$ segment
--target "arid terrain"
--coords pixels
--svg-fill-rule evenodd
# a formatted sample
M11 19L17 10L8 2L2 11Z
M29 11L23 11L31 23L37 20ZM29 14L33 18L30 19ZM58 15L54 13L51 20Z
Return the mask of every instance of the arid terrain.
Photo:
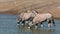
M60 34L60 4L60 0L0 0L0 34ZM24 21L27 22L23 24L26 24L23 26L21 25L22 23L21 21L19 27L17 24L17 20L15 20L19 17L17 15L23 12L27 12L25 11L29 9L38 11L38 13L47 13L48 12L52 14L55 19L54 20L56 26L53 26L53 21L52 23L52 27L48 27L48 20L47 22L43 22L42 26L43 24L44 26L45 27L41 27L40 21L38 26L37 29L33 27L31 28L33 29L28 29L28 23L29 25L28 21L31 22L29 20L27 21L24 20L23 23ZM55 20L58 19L59 19L59 20ZM50 21L49 24L50 26Z
M60 0L1 0L3 1L0 0L0 14L15 14L16 16L16 14L24 12L30 8L34 10L34 9L38 11L40 13L44 13L48 12L52 14L54 17L55 18L60 18Z

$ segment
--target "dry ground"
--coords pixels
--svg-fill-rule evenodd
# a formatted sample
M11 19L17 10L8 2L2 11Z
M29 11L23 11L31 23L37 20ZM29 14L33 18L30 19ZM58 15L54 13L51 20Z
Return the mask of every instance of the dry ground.
M37 10L39 13L44 13L48 12L52 13L52 15L56 18L60 18L60 7L59 9L60 5L60 0L14 0L10 1L12 0L9 1L5 0L7 1L4 0L2 1L0 1L0 14L3 14L1 13L6 14L4 13L11 14L16 14L24 12L28 9L30 8L33 9Z

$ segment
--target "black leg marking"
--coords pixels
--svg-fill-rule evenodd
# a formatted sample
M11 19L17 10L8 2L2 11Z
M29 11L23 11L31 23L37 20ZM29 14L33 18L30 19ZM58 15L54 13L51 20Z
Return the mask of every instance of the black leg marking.
M20 23L21 20L19 20L20 18L17 19L17 24L21 24Z
M49 27L53 26L51 24L51 20L49 20L48 23L48 27Z
M35 25L38 26L38 23Z
M17 22L17 24L20 24L20 22Z
M44 24L42 22L39 24Z
M52 19L52 24L53 22L54 26L56 26L55 23L54 19Z
M25 24L25 20L21 22L23 23L22 24L26 25Z
M51 19L50 21L49 19L48 24L51 23Z
M17 24L20 24L20 20L18 20Z

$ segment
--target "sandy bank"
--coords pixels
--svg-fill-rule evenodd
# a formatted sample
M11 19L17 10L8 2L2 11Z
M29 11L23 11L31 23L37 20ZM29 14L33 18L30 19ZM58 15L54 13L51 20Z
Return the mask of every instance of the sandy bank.
M0 14L14 14L15 15L19 13L25 12L28 8L35 9L40 13L45 13L45 12L48 12L51 13L54 16L54 18L60 18L60 8L57 8L57 7L60 7L60 1L57 1L57 0L50 0L50 1L47 0L46 2L45 0L14 0L14 1L6 1L4 0L5 2L0 2ZM26 7L24 8L24 7ZM26 9L25 9L26 8Z

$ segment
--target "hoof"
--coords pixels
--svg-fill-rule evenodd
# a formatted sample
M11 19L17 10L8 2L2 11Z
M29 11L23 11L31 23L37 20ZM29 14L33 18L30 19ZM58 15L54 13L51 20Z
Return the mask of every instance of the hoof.
M49 22L48 27L52 27L52 24L50 23Z
M30 29L30 27L27 28Z

